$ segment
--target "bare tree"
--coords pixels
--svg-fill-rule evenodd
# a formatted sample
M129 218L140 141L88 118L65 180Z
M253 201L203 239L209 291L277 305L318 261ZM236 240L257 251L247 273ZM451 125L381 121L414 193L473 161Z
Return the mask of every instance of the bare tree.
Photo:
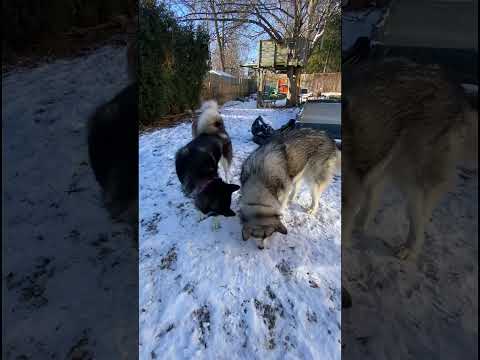
M220 33L220 29L219 24L217 12L214 0L208 0L209 4L210 4L211 10L213 17L215 33L217 41L217 43L221 65L221 70L225 72L225 37L224 32L225 30L223 25L223 34ZM223 22L222 25L224 24Z
M236 66L232 62L232 58L231 54L238 52L241 47L245 46L238 35L241 34L246 26L242 21L236 21L228 22L224 21L224 14L232 12L232 4L227 0L174 0L169 2L172 7L176 5L177 13L184 13L183 21L203 22L211 37L211 51L213 63L218 70L226 71ZM192 14L209 14L207 16L197 20ZM238 60L235 64L239 65Z
M288 44L290 50L289 55L291 63L306 64L314 46L322 37L326 22L329 16L340 9L340 0L211 0L207 0L210 4L210 10L205 6L201 6L187 13L181 20L188 21L213 21L217 24L221 23L238 24L255 27L268 34L272 40L282 45ZM301 68L297 66L289 66L288 71L289 86L288 103L295 106L298 102ZM205 0L190 0L199 3L205 2ZM211 10L213 3L216 11ZM221 48L225 50L223 42Z

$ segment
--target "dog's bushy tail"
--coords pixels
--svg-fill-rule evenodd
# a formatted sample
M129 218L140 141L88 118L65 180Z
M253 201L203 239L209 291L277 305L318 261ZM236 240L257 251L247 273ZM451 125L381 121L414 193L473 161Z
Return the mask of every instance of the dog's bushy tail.
M218 111L218 105L217 101L213 100L208 100L203 103L200 109L200 110L202 113L206 111L207 109L211 109L215 111Z
M216 131L213 126L213 122L218 121L218 117L221 119L219 112L218 103L214 100L210 100L203 103L201 107L201 113L198 120L196 124L196 128L194 132L194 137L204 133L211 133Z

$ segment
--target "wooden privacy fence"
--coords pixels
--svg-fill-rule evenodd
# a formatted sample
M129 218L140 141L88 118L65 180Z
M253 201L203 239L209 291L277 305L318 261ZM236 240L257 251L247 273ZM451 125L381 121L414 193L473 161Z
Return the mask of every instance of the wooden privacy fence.
M228 101L241 97L246 96L255 91L254 82L252 88L252 80L234 77L221 74L214 72L208 72L204 80L200 97L202 101L210 99L214 99L218 101L218 103L222 104Z
M251 79L237 78L225 73L209 71L204 80L200 97L202 101L211 99L215 99L221 104L234 99L248 95L256 91L256 81ZM314 73L312 74L302 74L300 84L301 88L305 88L315 96L327 92L341 92L341 73ZM266 73L266 83L276 88L278 85L278 80L282 80L287 81L287 76L283 74Z
M319 95L320 93L331 92L341 92L341 73L316 73L312 74L301 74L301 87L306 89L315 95Z
M302 74L301 77L300 84L301 88L304 88L315 95L322 93L329 92L341 92L341 73L314 73L312 74ZM271 86L277 87L287 83L287 74L282 74L266 73L266 83Z

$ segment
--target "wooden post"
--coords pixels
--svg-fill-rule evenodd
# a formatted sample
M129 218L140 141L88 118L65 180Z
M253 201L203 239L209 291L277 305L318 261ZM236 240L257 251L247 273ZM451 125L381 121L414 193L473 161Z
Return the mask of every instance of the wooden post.
M275 41L274 46L273 61L273 68L276 68L276 62L277 48L277 44Z

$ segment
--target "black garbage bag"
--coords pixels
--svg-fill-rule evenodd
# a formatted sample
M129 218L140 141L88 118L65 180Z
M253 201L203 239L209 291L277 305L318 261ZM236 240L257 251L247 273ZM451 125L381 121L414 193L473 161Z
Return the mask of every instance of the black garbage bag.
M258 116L253 123L251 127L251 131L253 135L253 140L256 144L261 145L267 142L268 139L273 135L274 131L274 130L271 126L264 122L263 118L260 116Z
M289 130L295 128L295 119L291 119L287 124L283 125L280 129L274 130L271 126L264 122L262 117L258 116L253 123L251 129L253 136L253 140L256 144L261 145L265 144L272 136L278 133L284 132Z

